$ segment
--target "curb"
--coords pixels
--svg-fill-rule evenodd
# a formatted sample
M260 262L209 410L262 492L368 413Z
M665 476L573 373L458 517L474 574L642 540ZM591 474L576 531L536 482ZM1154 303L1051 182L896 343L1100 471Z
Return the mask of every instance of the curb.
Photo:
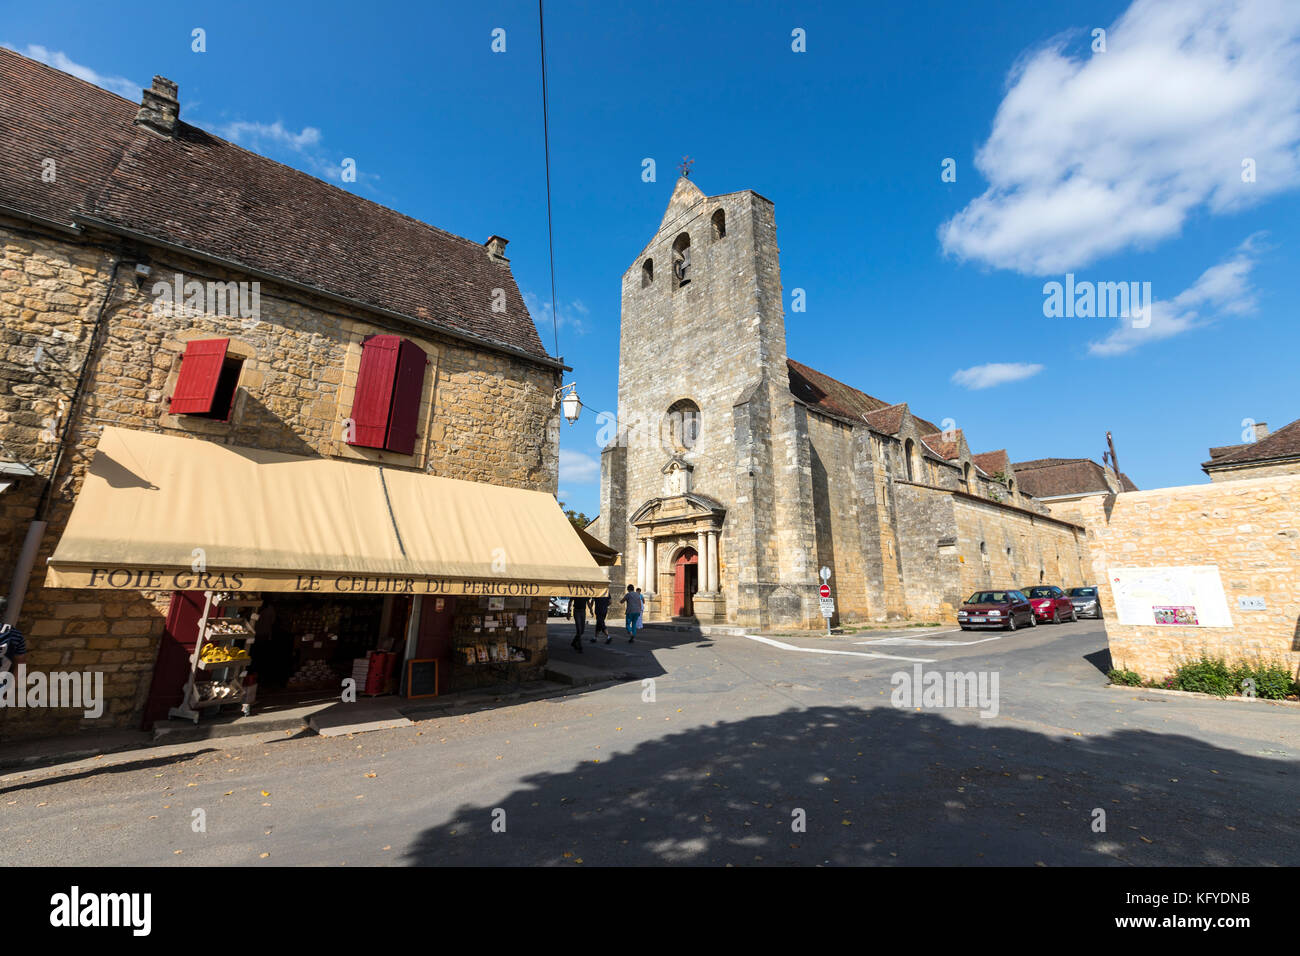
M1266 698L1253 698L1238 696L1220 697L1216 695L1200 692L1181 691L1162 688L1152 688L1112 683L1104 685L1109 688L1146 694L1151 693L1178 698L1195 698L1224 702L1231 701L1252 704L1258 703L1291 707L1300 707L1300 701L1278 700Z
M152 742L161 745L172 743L183 743L234 736L243 736L254 733L309 729L307 720L301 717L288 717L281 719L259 721L254 730L248 725L240 726L237 721L227 723L199 724L192 727L159 727L156 723L152 733Z

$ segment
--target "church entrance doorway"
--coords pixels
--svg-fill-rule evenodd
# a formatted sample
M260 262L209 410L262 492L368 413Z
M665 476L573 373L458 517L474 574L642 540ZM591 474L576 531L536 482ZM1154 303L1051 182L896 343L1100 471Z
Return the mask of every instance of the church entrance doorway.
M694 617L693 596L698 590L698 555L695 549L689 547L682 550L674 561L673 608L673 617Z

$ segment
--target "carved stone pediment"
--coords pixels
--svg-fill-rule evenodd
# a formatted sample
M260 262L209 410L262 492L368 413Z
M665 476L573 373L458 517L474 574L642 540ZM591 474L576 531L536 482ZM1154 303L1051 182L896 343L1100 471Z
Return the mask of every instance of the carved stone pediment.
M725 505L707 496L692 492L678 495L649 499L629 517L629 523L642 529L666 525L680 525L703 529L720 528L726 513Z

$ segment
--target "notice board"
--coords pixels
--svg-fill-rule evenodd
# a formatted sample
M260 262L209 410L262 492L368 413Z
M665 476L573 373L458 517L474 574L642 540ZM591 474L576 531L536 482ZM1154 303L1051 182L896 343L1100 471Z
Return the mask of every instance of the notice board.
M1232 621L1217 565L1206 566L1110 568L1108 574L1119 624L1179 627L1232 627Z
M439 661L435 659L414 659L407 662L406 698L430 697L438 695L438 671Z

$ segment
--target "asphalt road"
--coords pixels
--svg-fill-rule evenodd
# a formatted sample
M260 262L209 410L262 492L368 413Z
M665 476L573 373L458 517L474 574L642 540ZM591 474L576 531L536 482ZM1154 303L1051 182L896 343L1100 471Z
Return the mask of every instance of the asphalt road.
M1108 865L1300 865L1300 708L1186 698L1105 687L1105 634L1097 621L1015 632L917 632L761 641L652 630L630 645L621 636L573 655L564 623L553 626L553 655L635 678L554 698L421 721L415 727L343 738L289 737L271 742L213 741L199 753L157 756L144 752L110 767L35 771L0 780L0 863L7 865L340 865L485 864ZM992 707L893 706L891 674L912 675L916 661L925 673L971 672L997 682L996 716Z

